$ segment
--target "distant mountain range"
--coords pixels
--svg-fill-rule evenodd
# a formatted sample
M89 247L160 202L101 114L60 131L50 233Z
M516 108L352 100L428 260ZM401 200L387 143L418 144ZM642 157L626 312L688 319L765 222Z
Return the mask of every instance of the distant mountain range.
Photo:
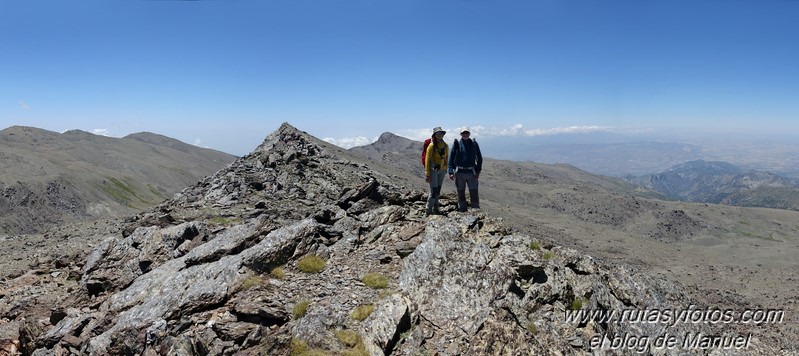
M622 178L626 181L661 194L668 199L695 202L713 203L751 207L763 207L784 209L799 210L799 179L787 178L774 173L750 170L746 171L727 162L697 160L677 165L661 173L638 176L629 175Z
M0 234L32 233L53 225L95 217L119 216L141 210L164 200L180 190L232 162L236 157L225 153L190 145L168 137L151 133L135 133L122 138L105 137L78 130L59 133L31 127L14 126L0 131Z

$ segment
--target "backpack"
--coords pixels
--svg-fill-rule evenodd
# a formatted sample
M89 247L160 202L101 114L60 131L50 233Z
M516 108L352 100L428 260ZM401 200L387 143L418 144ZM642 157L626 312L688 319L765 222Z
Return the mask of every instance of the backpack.
M421 158L422 166L425 167L426 167L426 152L428 147L432 140L432 138L427 138L424 142L423 149L421 153Z

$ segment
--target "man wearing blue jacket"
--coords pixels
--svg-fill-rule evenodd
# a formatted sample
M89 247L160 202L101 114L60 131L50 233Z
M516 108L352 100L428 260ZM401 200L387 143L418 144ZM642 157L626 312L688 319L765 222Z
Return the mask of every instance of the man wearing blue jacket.
M479 209L478 181L482 166L482 157L479 146L476 141L470 138L470 132L468 128L461 129L461 139L454 141L449 155L448 170L450 179L455 181L458 198L458 211L464 212L467 211L467 206L465 190L468 185L472 208Z

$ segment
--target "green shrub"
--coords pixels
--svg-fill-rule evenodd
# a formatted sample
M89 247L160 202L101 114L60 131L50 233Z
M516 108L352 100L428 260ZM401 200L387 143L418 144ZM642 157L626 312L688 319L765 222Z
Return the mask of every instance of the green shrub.
M298 261L297 265L299 269L303 272L308 273L318 273L322 271L325 267L325 260L320 257L314 255L310 255L302 258Z
M541 247L538 242L534 241L529 244L529 248L533 250L540 250L541 248Z
M294 319L298 319L303 317L307 314L307 309L311 302L310 300L303 300L299 302L294 306L292 314Z
M543 259L545 260L549 260L556 256L555 255L553 252L549 251L548 251L543 254Z
M281 279L281 280L285 278L285 272L282 268L278 267L273 269L270 271L270 275L275 278L277 279Z
M362 321L366 319L374 310L375 309L374 305L368 304L369 305L364 305L356 307L351 314L352 319L359 321Z
M385 289L388 285L388 278L383 275L379 273L370 273L363 276L362 282L367 286L374 289Z

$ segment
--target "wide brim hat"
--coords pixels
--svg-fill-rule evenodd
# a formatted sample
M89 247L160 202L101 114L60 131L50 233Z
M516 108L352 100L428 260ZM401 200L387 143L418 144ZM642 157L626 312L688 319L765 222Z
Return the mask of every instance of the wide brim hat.
M465 127L461 129L460 131L461 135L463 133L469 133L470 135L470 131L468 127Z
M433 134L439 133L439 132L443 134L447 134L445 133L447 132L440 127L437 127L433 129Z

